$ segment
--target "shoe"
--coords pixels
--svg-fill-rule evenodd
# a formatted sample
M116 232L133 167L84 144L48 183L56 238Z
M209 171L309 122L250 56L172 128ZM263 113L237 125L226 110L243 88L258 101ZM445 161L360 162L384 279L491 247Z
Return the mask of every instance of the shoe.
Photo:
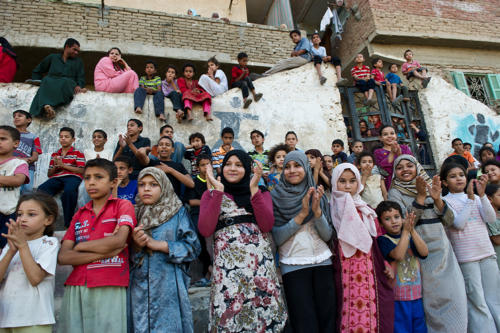
M426 88L428 85L431 79L431 77L426 78L425 80L423 80L422 84L423 88Z
M397 104L404 98L402 97L404 96L400 95L393 101L393 105Z
M348 82L349 81L345 78L343 78L339 79L336 83L336 86L345 86Z
M323 75L320 79L320 84L323 85L324 85L324 84L327 80Z
M252 101L253 100L248 98L244 103L243 108L246 109L247 109L252 102Z
M257 93L254 98L256 103L257 102L263 97L263 94L261 93Z

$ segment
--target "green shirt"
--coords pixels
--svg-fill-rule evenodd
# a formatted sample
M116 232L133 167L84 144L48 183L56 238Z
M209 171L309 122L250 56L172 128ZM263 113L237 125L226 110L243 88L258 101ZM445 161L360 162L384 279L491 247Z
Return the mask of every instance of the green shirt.
M158 86L161 86L161 78L158 76L153 77L153 79L147 79L147 77L142 75L139 81L139 85L145 87L143 88L147 88L158 89Z

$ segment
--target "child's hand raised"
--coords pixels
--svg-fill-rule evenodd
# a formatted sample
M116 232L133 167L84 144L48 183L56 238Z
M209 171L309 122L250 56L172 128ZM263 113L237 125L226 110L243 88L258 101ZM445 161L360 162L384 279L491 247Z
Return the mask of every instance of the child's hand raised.
M321 217L322 213L321 207L320 205L321 199L324 194L324 189L322 185L321 185L313 192L312 197L312 199L311 208L314 214L315 218L317 218Z
M408 231L406 232L410 233L414 230L416 214L412 211L410 211L404 221L403 226L403 230Z
M402 152L401 149L400 145L396 142L398 141L395 141L391 143L391 152L397 156L401 155Z
M426 190L428 185L422 176L417 176L416 179L416 185L417 195L420 196L426 197L427 195L427 194Z
M215 179L212 165L208 165L207 168L207 189L210 190L214 189L219 191L224 192L224 185L217 179Z
M263 167L261 162L254 160L255 165L253 169L253 176L251 180L250 185L251 197L252 197L257 193L259 189L258 185L262 176L263 171Z
M442 186L440 178L438 175L435 175L432 179L432 185L425 183L426 186L430 196L431 196L433 200L438 200L441 196L442 190Z
M20 249L28 246L27 241L27 239L24 231L22 231L21 226L21 222L14 221L13 219L9 219L9 223L5 224L8 226L8 233L4 235L2 232L2 236L6 238L13 244L15 248Z
M144 232L142 224L133 229L132 236L133 240L136 246L141 248L145 247L149 238L149 236Z
M487 185L489 177L487 174L482 174L478 180L476 180L476 189L478 196L482 198L485 194L486 185Z
M125 135L121 134L119 134L119 139L118 144L119 142L120 147L124 148L128 145L127 144L125 140Z

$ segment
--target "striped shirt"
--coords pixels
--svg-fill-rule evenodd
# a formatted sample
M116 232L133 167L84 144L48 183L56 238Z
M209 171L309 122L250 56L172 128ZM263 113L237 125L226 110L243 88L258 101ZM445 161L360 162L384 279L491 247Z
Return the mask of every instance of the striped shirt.
M145 88L150 88L157 89L159 85L160 87L162 84L161 78L158 76L156 76L152 79L147 79L147 77L142 75L139 81L139 85L144 87Z
M56 157L62 157L62 162L66 165L75 167L84 168L85 166L85 158L83 153L71 147L68 151L63 157L62 152L62 148L57 151L51 155L51 161L50 159L49 169L54 169L54 162ZM60 177L72 175L77 176L80 178L84 178L82 174L72 172L65 169L61 168L53 174L50 178Z
M353 77L355 81L362 79L370 79L370 69L368 66L364 65L360 66L362 67L354 66L351 70L351 74ZM359 79L354 78L355 74L358 78Z
M224 159L224 158L228 151L226 151L221 147L212 151L212 165L214 169L220 168ZM234 150L234 147L232 145L231 147L229 150L229 151Z

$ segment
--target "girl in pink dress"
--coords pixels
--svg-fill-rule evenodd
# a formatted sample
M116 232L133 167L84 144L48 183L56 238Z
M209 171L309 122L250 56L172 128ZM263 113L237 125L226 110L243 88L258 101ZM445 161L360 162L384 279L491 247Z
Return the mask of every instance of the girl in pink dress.
M208 122L213 120L210 114L211 112L211 95L202 88L198 83L198 81L193 79L196 70L193 64L188 63L183 66L183 76L177 80L177 84L182 94L182 99L184 104L184 108L187 114L187 121L193 121L192 113L192 109L193 103L201 103L202 105L205 118ZM184 118L184 115L179 116Z
M112 93L133 93L139 87L138 77L136 73L132 70L121 56L121 52L118 48L114 47L108 51L108 56L101 58L96 67L94 73L94 82L95 90Z

